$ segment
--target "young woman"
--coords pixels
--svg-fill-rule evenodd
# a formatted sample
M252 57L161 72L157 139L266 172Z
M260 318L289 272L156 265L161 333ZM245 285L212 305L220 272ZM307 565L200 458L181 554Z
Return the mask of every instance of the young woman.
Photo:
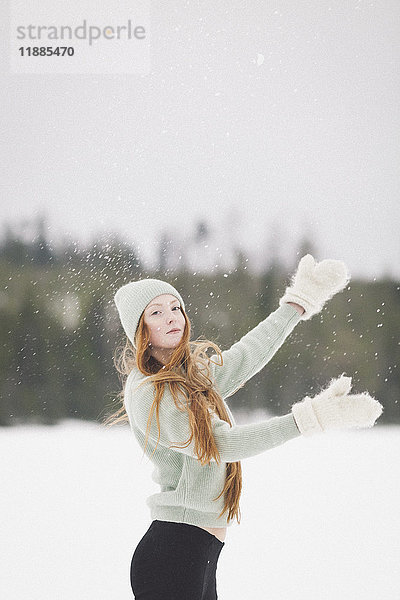
M306 255L301 261L276 310L229 349L223 352L211 341L190 341L190 325L180 293L169 283L154 279L145 279L123 285L115 295L115 302L127 337L119 371L127 376L122 393L124 406L107 420L114 423L128 418L132 431L141 447L154 464L153 480L160 485L160 491L147 499L152 522L135 549L131 563L131 584L136 600L213 600L217 599L216 572L218 559L225 542L226 531L235 518L240 523L239 499L242 487L241 459L256 455L296 437L341 427L371 427L382 412L382 406L366 393L350 395L351 378L342 375L314 398L307 397L293 405L289 414L256 423L237 426L225 400L265 366L300 320L307 320L320 311L325 302L347 285L350 278L342 261L325 260L317 264L311 255ZM217 352L210 357L205 352L211 347Z

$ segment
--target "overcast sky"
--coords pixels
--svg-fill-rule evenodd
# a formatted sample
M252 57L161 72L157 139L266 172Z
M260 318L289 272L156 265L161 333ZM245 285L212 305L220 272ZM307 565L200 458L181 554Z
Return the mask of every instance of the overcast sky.
M165 228L185 238L191 237L196 220L204 218L212 225L213 244L223 248L237 240L259 264L265 262L273 236L283 258L293 256L300 236L310 233L318 249L317 260L329 257L345 260L353 275L378 278L387 274L400 279L400 153L399 149L400 113L400 2L390 1L333 0L185 2L151 3L151 66L149 74L101 75L38 75L10 74L6 54L2 52L0 99L2 115L1 195L0 226L43 212L49 217L49 238L55 242L66 234L86 244L98 232L118 231L125 239L136 243L145 261L153 260L160 231ZM7 49L6 28L2 29L3 51ZM3 4L0 13L3 22L7 15Z

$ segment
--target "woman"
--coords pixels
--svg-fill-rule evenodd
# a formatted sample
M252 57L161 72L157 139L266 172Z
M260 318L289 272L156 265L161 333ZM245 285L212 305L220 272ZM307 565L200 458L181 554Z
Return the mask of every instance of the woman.
M225 542L226 531L235 518L240 523L239 501L242 485L241 459L256 455L296 437L340 427L371 427L382 412L382 406L367 394L350 395L351 378L342 375L316 396L294 404L289 414L256 423L237 426L225 400L265 366L300 320L307 320L320 311L325 302L347 285L349 278L346 267L341 261L327 260L317 263L310 254L300 260L298 268L277 309L224 353L210 341L190 341L190 326L182 297L171 284L155 279L146 279L124 285L115 293L115 302L128 339L123 356L123 373L128 374L123 390L124 406L109 418L114 423L128 417L131 428L139 444L155 465L153 479L162 490L147 499L153 521L136 548L131 561L131 586L137 600L213 600L217 599L216 572L218 559ZM209 358L205 352L210 347L217 352ZM127 357L130 348L133 358Z

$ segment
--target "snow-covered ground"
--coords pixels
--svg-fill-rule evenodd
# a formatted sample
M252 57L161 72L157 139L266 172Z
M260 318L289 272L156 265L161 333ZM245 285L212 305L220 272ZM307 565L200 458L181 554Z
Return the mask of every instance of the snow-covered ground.
M242 523L229 528L217 569L218 596L222 600L393 600L400 599L400 427L376 427L372 430L336 432L307 438L299 437L263 454L242 461L244 481L241 503ZM142 453L128 427L105 428L97 424L66 421L54 427L29 426L0 429L1 527L0 587L2 597L10 600L121 600L133 598L129 580L129 570L132 553L151 522L145 498L159 489L150 477L153 467Z

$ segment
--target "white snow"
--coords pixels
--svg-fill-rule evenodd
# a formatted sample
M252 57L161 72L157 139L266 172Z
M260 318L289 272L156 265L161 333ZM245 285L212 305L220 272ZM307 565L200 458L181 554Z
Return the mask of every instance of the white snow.
M264 55L259 53L257 55L257 65L259 66L263 64L264 60Z
M354 600L392 600L399 597L400 571L400 428L378 426L370 430L327 433L310 438L298 437L275 449L242 461L244 477L241 505L242 523L230 528L218 563L217 578L218 597L222 600ZM0 576L2 596L8 600L44 600L121 600L133 598L129 580L131 554L151 522L145 498L159 489L151 479L152 465L142 454L128 427L105 428L97 424L66 421L54 427L26 426L0 429L1 483L0 507L2 518Z

